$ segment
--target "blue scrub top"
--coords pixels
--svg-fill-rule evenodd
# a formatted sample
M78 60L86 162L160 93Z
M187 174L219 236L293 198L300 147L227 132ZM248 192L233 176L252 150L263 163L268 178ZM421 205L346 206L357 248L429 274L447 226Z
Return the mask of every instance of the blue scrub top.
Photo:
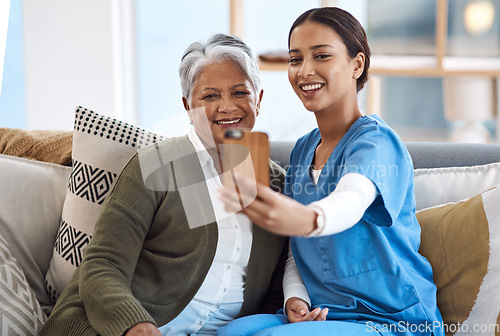
M413 163L406 148L396 133L377 115L359 117L343 137L333 151L322 171L317 184L313 182L310 172L315 150L321 139L318 128L298 140L291 154L284 193L305 205L329 195L335 188L340 178L347 173L359 173L370 179L376 186L378 194L359 222L346 231L329 236L314 238L291 237L291 245L296 263L310 296L313 307L329 308L328 320L357 321L388 332L391 327L402 334L415 335L444 335L442 328L442 319L436 304L436 287L433 282L432 269L428 261L418 253L420 242L420 228L415 215L415 203L413 181Z

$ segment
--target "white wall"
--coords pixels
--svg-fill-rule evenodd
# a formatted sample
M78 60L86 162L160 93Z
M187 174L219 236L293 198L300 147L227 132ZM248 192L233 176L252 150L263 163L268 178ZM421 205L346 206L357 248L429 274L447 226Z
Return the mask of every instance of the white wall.
M122 0L23 0L23 16L25 67L27 129L72 129L75 106L80 105L110 116L123 117L123 107L121 103L123 95L123 85L115 78L123 78L121 64L120 45L116 43L117 25L115 12L117 4Z

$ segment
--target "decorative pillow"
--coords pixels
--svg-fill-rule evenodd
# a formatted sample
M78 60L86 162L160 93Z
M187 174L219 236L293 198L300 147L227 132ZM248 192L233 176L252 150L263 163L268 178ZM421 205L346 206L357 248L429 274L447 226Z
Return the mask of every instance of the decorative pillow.
M55 164L0 154L0 233L9 242L10 250L22 269L38 300L45 312L49 312L53 304L46 294L44 280L52 255L52 251L66 193L68 179L72 168Z
M437 287L437 300L444 321L446 334L453 335L458 331L465 332L462 334L500 335L500 278L500 186L463 201L442 205L417 212L417 217L422 228L420 253L430 261L434 271L434 280Z
M8 244L4 237L0 233L0 295L1 299L0 308L0 327L1 335L31 335L36 336L38 328L45 322L46 317L41 307L22 270L10 251Z
M74 272L82 259L82 253L89 242L102 204L114 180L129 160L138 150L152 143L163 140L163 136L152 133L143 129L97 113L82 107L77 107L75 113L75 119L73 136L72 169L52 257L45 281L46 290L54 303L69 282Z
M472 197L496 186L500 185L500 163L493 163L484 165L461 167L438 168L422 169L416 169L414 173L415 178L414 180L416 204L416 209L418 210L446 203L455 202Z

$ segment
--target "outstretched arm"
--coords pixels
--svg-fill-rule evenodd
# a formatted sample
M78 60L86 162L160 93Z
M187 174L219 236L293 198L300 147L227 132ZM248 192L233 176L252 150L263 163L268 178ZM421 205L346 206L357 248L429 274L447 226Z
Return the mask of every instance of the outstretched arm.
M326 236L345 231L357 223L362 217L365 212L375 199L377 195L377 190L374 183L369 179L363 175L356 173L350 173L343 176L339 181L334 191L328 196L318 201L309 204L318 215L324 222L319 224L317 228L308 236Z
M256 184L254 180L240 174L236 175L239 190L239 194L234 190L227 188L221 189L221 199L225 204L228 211L245 213L251 221L265 229L276 234L291 236L312 236L327 235L341 232L355 225L361 218L366 210L375 199L377 195L377 191L373 182L361 174L352 173L346 175L341 178L335 190L327 197L308 206L304 205L261 184ZM316 221L320 215L320 221ZM247 206L242 207L241 203Z

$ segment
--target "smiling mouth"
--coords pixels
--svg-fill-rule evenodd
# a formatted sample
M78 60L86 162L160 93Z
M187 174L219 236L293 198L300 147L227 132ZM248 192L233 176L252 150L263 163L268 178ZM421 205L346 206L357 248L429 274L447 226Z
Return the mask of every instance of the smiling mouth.
M242 119L243 118L237 118L239 119L229 120L224 120L214 121L215 124L222 126L226 126L235 125L239 123Z
M323 84L317 83L319 84L312 84L304 85L300 87L302 91L303 91L306 93L310 93L316 91L320 89L325 85Z

